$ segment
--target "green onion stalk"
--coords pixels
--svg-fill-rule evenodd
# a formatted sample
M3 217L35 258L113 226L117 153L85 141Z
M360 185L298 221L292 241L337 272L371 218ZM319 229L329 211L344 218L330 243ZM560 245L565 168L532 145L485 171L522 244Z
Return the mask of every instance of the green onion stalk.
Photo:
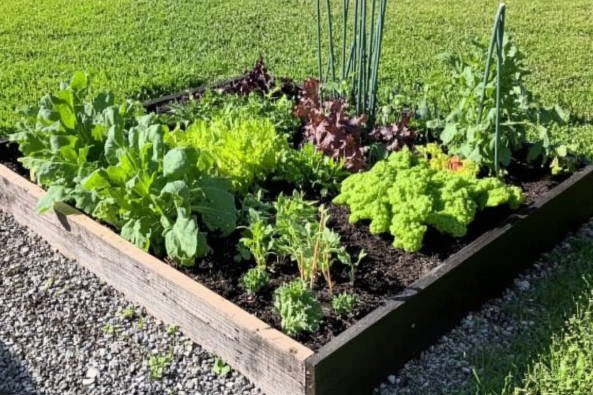
M350 88L349 97L354 98L354 107L358 115L367 114L369 126L373 126L376 118L378 74L384 28L386 5L387 0L353 0L353 32L349 46L348 37L349 14L351 9L351 0L343 0L343 20L341 57L335 57L335 51L330 0L326 0L328 32L329 40L329 57L326 74L323 76L321 34L321 0L317 0L318 65L321 83L330 82L335 86L336 82L336 60L341 58L340 77L342 81L350 80Z

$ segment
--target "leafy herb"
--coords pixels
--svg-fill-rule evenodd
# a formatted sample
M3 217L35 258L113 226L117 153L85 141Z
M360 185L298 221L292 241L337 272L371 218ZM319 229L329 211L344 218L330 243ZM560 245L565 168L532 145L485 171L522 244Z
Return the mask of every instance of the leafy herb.
M241 281L246 290L250 294L254 294L258 292L262 288L268 285L270 281L270 277L266 269L265 265L261 265L256 267L249 270L241 277Z
M284 332L291 336L295 336L304 331L314 332L318 330L322 315L321 305L316 299L312 291L307 287L306 283L300 280L296 280L278 288L274 293L274 308L282 318L281 325Z
M342 293L343 294L335 295L332 299L332 306L337 315L342 316L346 316L352 312L354 308L358 305L359 301L358 297L354 294Z

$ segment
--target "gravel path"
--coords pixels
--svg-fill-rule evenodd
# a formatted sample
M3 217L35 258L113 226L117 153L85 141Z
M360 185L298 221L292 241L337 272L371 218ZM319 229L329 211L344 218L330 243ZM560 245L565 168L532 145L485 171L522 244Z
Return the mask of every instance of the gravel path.
M85 269L66 259L29 230L18 225L10 215L0 212L0 395L16 395L45 394L49 395L90 394L112 395L169 394L207 395L230 394L249 395L262 393L239 374L233 371L221 377L211 372L216 360L173 327L168 327L149 316ZM163 362L165 374L160 380L150 380L151 372L158 374L158 368L149 369L150 355ZM173 350L170 366L166 366L166 356Z
M0 395L125 394L249 395L262 393L237 372L232 371L221 377L212 372L217 359L203 350L174 327L168 327L154 319L85 269L66 259L28 229L18 225L11 216L0 210L0 344ZM468 359L469 353L487 345L508 343L520 325L532 325L532 322L514 322L502 312L503 304L516 298L527 297L534 284L555 272L556 266L539 263L517 279L501 298L490 301L477 312L466 317L463 322L417 359L412 361L396 374L392 375L374 391L374 395L441 395L462 392L469 387L472 372ZM150 356L163 362L164 374L161 379L151 379L151 372L158 375L158 369L149 367ZM593 238L593 221L582 228L580 232ZM571 246L565 241L556 248L567 249ZM165 359L172 350L170 362Z

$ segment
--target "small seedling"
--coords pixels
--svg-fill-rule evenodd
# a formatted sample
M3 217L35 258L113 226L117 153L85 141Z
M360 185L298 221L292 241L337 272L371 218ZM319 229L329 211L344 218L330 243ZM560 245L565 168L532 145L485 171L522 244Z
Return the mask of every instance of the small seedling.
M167 327L167 334L171 335L175 335L177 332L179 327L176 325L172 324Z
M159 380L164 376L165 370L169 367L173 360L173 350L169 350L171 351L167 354L163 355L158 354L156 355L150 355L148 365L149 365L150 375L151 380Z
M102 330L106 333L110 334L114 333L115 329L115 327L111 324L107 323L109 324L105 324L102 328Z
M343 294L337 295L332 298L332 306L337 315L341 316L345 316L351 313L354 308L355 308L359 301L357 295L344 293Z
M129 306L127 307L121 311L121 317L127 319L133 318L136 313L136 308L135 310L134 306Z
M146 319L144 317L140 317L137 324L137 330L139 331L143 330L143 328L146 322Z
M56 274L53 270L50 276L43 289L43 293L45 294L48 290L50 288L51 288L54 283Z
M230 372L231 368L225 363L223 359L219 358L216 358L214 365L212 369L213 373L220 377L224 377L225 376Z

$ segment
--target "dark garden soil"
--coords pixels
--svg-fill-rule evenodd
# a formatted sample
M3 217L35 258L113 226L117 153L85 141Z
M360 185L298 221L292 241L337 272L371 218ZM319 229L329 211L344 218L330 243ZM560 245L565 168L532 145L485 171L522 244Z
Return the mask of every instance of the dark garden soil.
M416 253L407 253L392 247L393 238L389 234L378 236L371 235L367 223L352 225L348 223L349 209L345 206L336 206L329 201L327 205L331 216L327 225L340 234L342 243L355 259L363 247L367 254L356 271L354 286L349 283L349 268L336 262L332 267L333 294L344 292L355 292L361 303L348 318L339 318L332 312L331 295L323 278L319 278L314 288L317 297L322 305L324 317L319 332L300 335L297 340L313 350L317 350L364 316L388 300L398 295L401 291L486 232L494 228L513 212L508 208L499 207L478 213L475 220L469 227L467 237L456 239L429 228L424 240L425 247ZM239 279L254 263L237 263L234 259L238 240L237 236L209 242L215 252L209 257L200 261L193 269L181 268L184 273L274 327L280 329L280 318L273 310L273 291L285 282L293 281L299 275L296 263L290 262L270 265L273 272L270 284L254 297L247 295L240 284ZM524 207L534 202L537 198L563 181L566 177L553 177L523 166L516 166L518 176L507 181L523 188L526 199Z

